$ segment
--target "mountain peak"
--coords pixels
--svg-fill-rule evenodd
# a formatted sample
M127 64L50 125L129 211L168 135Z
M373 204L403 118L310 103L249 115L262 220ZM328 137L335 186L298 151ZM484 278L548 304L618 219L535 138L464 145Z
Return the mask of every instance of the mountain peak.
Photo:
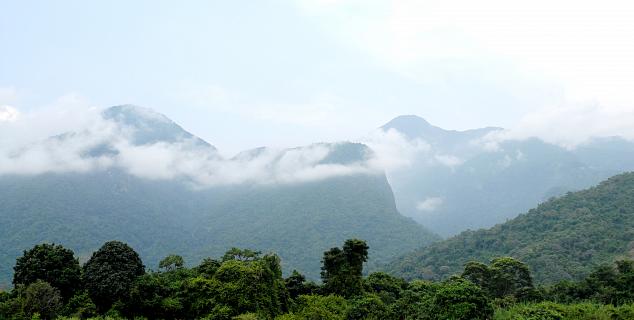
M437 137L443 135L448 131L433 125L423 118L415 115L402 115L393 119L380 128L386 130L393 129L398 131L411 139L420 138L428 140L433 137Z
M192 140L197 145L214 148L210 144L188 132L166 116L151 109L134 105L126 104L111 107L104 110L102 113L103 118L134 129L134 133L132 138L132 142L137 145L142 145L151 144L159 142L165 142L169 143L180 142L187 140Z
M385 129L393 128L397 129L400 127L433 127L428 121L423 118L416 115L401 115L396 117L381 127Z
M415 115L402 115L393 119L380 128L386 130L393 129L398 131L411 139L421 138L433 144L452 144L458 142L462 142L483 136L492 131L502 130L502 128L490 127L462 131L452 130L447 130L433 125L423 118Z
M146 125L153 123L174 123L164 115L153 110L152 109L129 104L119 105L107 108L101 113L105 119L114 120L118 122L133 126Z

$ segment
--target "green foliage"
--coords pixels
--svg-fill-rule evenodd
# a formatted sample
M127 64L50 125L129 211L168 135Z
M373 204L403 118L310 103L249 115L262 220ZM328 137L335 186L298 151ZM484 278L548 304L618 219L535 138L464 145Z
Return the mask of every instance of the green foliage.
M610 305L599 304L595 303L561 304L550 302L540 302L542 303L517 304L505 309L497 309L493 318L495 320L607 320L620 319L625 320L630 319L634 319L634 305L624 305L617 307Z
M96 306L92 301L86 291L80 291L70 298L66 305L64 307L64 314L67 315L83 319L96 316L97 314Z
M249 312L261 312L271 317L280 314L287 308L287 295L283 280L279 258L274 255L266 255L262 257L255 255L245 260L225 260L212 278L220 282L220 291L216 301L233 309L236 315Z
M634 302L634 268L632 268L634 261L630 260L616 261L615 266L606 265L600 266L583 280L578 282L563 281L552 286L543 289L544 298L554 301L566 303L592 300L607 304L617 305Z
M31 250L24 251L23 256L17 258L14 270L13 285L23 284L27 286L40 280L48 283L59 290L62 296L67 299L80 287L81 275L81 269L78 261L74 256L74 252L59 245L45 243L34 246Z
M168 272L183 268L184 264L184 260L181 256L171 254L173 255L169 255L159 262L159 269Z
M332 248L324 253L322 270L321 274L325 292L349 297L363 293L363 281L362 279L363 265L367 260L369 248L364 240L350 239L344 243L343 250L338 248Z
M223 262L232 260L245 261L250 261L257 260L262 253L259 251L255 251L248 249L242 249L233 247L224 254L222 258Z
M247 313L243 314L233 317L232 320L259 320L264 318L257 317L259 316L258 315L254 313Z
M536 292L532 282L532 278L529 269L525 264L510 257L500 257L492 260L489 266L479 262L471 261L467 263L461 276L482 288L490 297L499 299L508 298L518 301L529 300L535 298Z
M383 301L387 303L391 303L400 298L401 292L404 289L408 287L408 283L401 278L397 278L383 272L376 272L369 275L364 281L365 291L377 294L381 299Z
M28 317L36 317L43 319L54 319L61 309L62 307L62 299L58 289L55 288L46 282L39 280L27 286L24 295L24 314Z
M193 276L193 272L181 268L166 272L150 273L138 277L130 291L129 299L126 304L126 311L134 315L142 315L154 319L162 319L181 318L186 314L184 308L184 299L181 294L186 281Z
M248 257L239 259L231 258L226 259L216 268L212 258L203 263L208 266L213 265L215 269L211 277L206 273L200 274L200 265L194 272L197 276L192 276L183 283L181 291L185 313L189 317L199 318L206 317L232 317L247 313L255 313L266 318L271 318L282 313L287 310L289 299L282 274L279 257L272 255L263 255L253 252ZM248 252L244 250L234 248L225 255L235 257L237 252Z
M534 277L537 283L551 283L563 280L578 280L587 275L598 265L612 262L620 257L634 254L634 218L634 172L615 176L593 188L549 200L529 212L507 222L485 230L463 232L459 235L418 250L392 262L386 267L392 274L408 278L443 279L460 272L463 265L470 260L485 262L500 256L509 256L526 263L534 273Z
M111 241L105 243L98 251L94 252L90 259L86 263L83 268L83 278L85 286L90 296L100 311L108 310L116 301L124 301L128 297L133 284L136 278L144 274L144 265L136 252L126 244L118 241Z
M307 282L305 277L296 270L293 270L292 274L287 278L285 280L285 286L291 299L294 299L301 295L309 295L317 292L319 286L313 282Z
M348 313L349 307L348 301L342 297L334 295L323 296L319 295L306 295L298 297L297 304L293 309L290 317L284 317L278 318L287 320L292 319L330 320L345 320Z
M212 278L215 273L220 266L221 262L213 259L211 258L206 258L202 260L202 261L194 270L200 275L206 278Z
M532 277L526 265L512 258L504 257L493 259L489 265L476 262L466 263L462 277L455 276L441 282L418 280L409 282L382 272L375 272L364 278L362 274L368 248L364 241L353 239L345 242L343 248L334 248L325 252L324 267L325 275L329 282L319 286L306 280L304 276L295 270L288 278L283 279L280 258L273 254L262 254L256 251L234 248L227 252L221 262L208 257L191 270L180 263L178 256L171 256L161 267L161 271L143 273L143 265L133 249L120 242L108 242L86 263L85 290L77 290L64 306L58 289L40 280L27 286L19 284L9 293L0 293L0 320L52 319L61 314L70 317L61 319L180 319L303 320L307 319L374 320L517 319L633 319L634 312L634 262L628 260L618 261L614 265L598 267L582 281L561 283L547 287L533 288ZM90 288L103 288L104 292L112 292L107 305L94 303ZM331 293L334 287L348 295L343 296ZM91 272L102 271L102 277L95 277ZM129 284L115 283L131 280ZM569 304L560 304L558 298Z
M347 320L362 320L366 319L371 320L383 320L388 319L390 313L386 304L376 295L363 295L355 298L350 301L350 306L347 315Z
M459 278L453 278L443 283L436 292L434 298L432 313L437 319L489 319L493 314L493 308L486 294L479 287L465 279Z

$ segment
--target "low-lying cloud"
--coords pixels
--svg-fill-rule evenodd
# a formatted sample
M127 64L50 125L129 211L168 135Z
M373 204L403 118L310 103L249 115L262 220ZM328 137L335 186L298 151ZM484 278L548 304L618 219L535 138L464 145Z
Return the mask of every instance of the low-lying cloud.
M539 138L547 142L569 148L574 148L596 137L619 136L628 139L634 139L634 107L608 107L596 104L576 104L553 107L537 111L526 115L515 128L499 133L498 139L514 140L535 137Z
M436 211L439 207L443 205L444 201L444 199L440 197L429 197L417 203L416 208L418 211L427 212L431 212Z
M374 174L382 171L370 160L371 156L342 164L323 161L339 144L316 144L301 148L287 149L265 148L243 153L231 159L222 157L215 148L201 143L195 138L183 138L176 141L160 141L144 144L135 144L133 137L138 128L121 122L103 119L98 108L57 108L24 115L15 121L0 124L0 175L13 174L32 175L51 173L84 172L117 168L141 178L162 180L179 179L190 183L195 187L204 187L235 184L282 184L320 180L333 177L357 174ZM36 127L44 121L63 120L64 116L76 119L72 125L56 132L50 132L54 125L48 125L47 131ZM153 121L152 112L145 109L136 109L137 115Z
M137 128L119 121L103 119L102 109L90 106L78 96L68 95L47 107L26 113L8 105L0 105L0 175L14 174L31 175L50 173L85 172L96 170L121 169L135 176L148 179L181 179L200 187L235 184L274 184L303 182L356 174L375 174L385 172L389 175L398 170L406 170L414 165L440 166L453 169L460 167L470 156L437 150L421 138L410 139L394 129L386 130L377 129L359 141L369 147L369 153L353 162L337 163L324 161L339 144L316 144L300 148L288 149L265 148L249 151L232 158L223 157L217 150L193 138L180 138L176 141L157 141L147 144L135 144L133 137ZM496 152L504 141L525 139L533 137L568 148L575 148L594 137L618 136L634 140L634 110L609 108L596 105L575 105L553 108L527 115L515 128L493 132L480 140L472 141L471 147L479 148L483 151ZM138 117L157 121L157 114L148 109L138 108ZM513 161L519 161L523 155L512 154L499 165L507 166Z

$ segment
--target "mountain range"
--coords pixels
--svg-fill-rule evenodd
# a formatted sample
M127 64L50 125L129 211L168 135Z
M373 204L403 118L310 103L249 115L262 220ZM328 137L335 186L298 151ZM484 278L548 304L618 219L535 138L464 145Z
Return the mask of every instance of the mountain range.
M386 263L392 258L438 239L435 235L397 211L391 189L383 172L366 168L363 164L372 153L365 145L352 143L320 144L285 150L257 149L244 152L230 159L224 159L210 143L192 135L164 116L148 109L132 106L117 106L102 111L98 129L79 130L52 137L34 146L38 151L20 150L13 156L19 159L33 153L49 152L53 155L64 154L63 166L53 166L50 172L34 172L26 174L5 174L0 176L0 284L9 285L15 259L23 251L40 242L60 243L72 249L83 261L106 241L115 239L127 242L139 252L147 267L155 268L160 259L172 253L182 253L186 261L193 265L208 256L218 257L233 246L264 251L275 251L281 256L286 272L296 268L314 280L319 277L321 253L349 238L365 238L371 247L371 266Z
M463 131L446 130L432 125L418 116L400 116L385 125L380 130L398 132L412 145L424 144L425 148L413 156L410 165L388 171L388 177L395 194L397 206L401 213L414 219L431 230L445 237L455 235L464 230L486 228L515 217L551 197L592 186L613 175L634 170L634 143L619 137L595 138L574 148L568 148L548 143L537 138L517 139L496 139L496 134L502 133L503 129L494 127Z
M0 285L9 286L13 262L23 251L40 242L56 242L73 249L83 262L104 242L115 239L129 243L140 253L148 268L155 268L160 259L172 253L181 253L190 265L210 256L218 257L233 246L280 254L285 272L296 269L313 279L319 279L321 253L351 237L365 239L370 247L369 270L376 270L385 266L393 273L408 277L443 278L459 269L466 258L486 260L497 254L510 254L529 261L542 281L580 277L591 266L624 253L629 233L624 228L625 238L611 239L608 230L620 230L609 217L572 215L586 219L597 219L602 228L574 222L568 212L602 210L620 206L621 202L608 203L604 209L586 205L587 194L576 198L566 193L589 187L613 175L634 170L634 142L617 137L596 138L570 149L535 138L517 139L504 138L505 129L493 127L462 131L440 129L418 116L399 116L378 129L384 144L396 143L409 152L386 152L376 141L321 143L287 149L261 147L224 158L214 145L188 132L165 116L143 107L124 105L101 110L90 127L76 128L6 153L2 163L15 165L0 170ZM563 209L561 225L579 235L597 231L592 241L599 243L618 243L618 247L584 245L583 258L572 255L581 253L566 247L569 234L551 228L543 216ZM382 166L384 156L399 160L397 166ZM527 247L541 239L549 239L544 248ZM556 259L563 259L571 263L553 268ZM517 216L545 201L543 205L525 215ZM600 191L622 178L601 185ZM558 255L557 248L562 248L566 256ZM616 214L614 220L629 218ZM492 227L488 230L464 231ZM452 237L440 243L441 237Z

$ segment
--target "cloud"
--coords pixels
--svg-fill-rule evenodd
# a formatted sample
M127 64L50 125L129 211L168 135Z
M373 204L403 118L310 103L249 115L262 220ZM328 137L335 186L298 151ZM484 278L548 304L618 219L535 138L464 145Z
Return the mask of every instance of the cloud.
M318 19L322 28L340 38L341 42L360 49L387 67L422 81L439 81L440 70L431 68L430 62L436 61L449 77L463 69L451 70L459 60L472 65L504 65L516 68L526 77L562 84L569 101L597 101L602 104L627 105L634 103L634 59L634 7L628 0L559 2L540 0L519 3L511 1L497 0L470 1L466 0L432 1L401 0L397 1L377 1L370 4L364 1L299 1L298 6L304 12Z
M126 143L117 147L120 153L116 158L116 165L123 167L130 173L143 178L154 179L185 179L193 183L197 187L202 187L248 183L263 185L296 183L322 180L333 177L360 174L373 174L378 171L361 162L347 165L339 164L324 164L320 163L332 150L332 145L319 144L301 148L283 150L267 149L252 157L229 159L222 158L207 148L194 146L187 142L174 144L158 143L146 146L133 146ZM151 164L146 159L152 159Z
M360 174L374 174L382 172L364 159L342 164L322 162L339 144L316 144L305 147L289 149L268 148L245 153L238 157L228 159L221 156L215 149L203 144L192 138L182 138L176 141L160 141L149 144L135 144L133 138L136 131L144 128L143 124L139 127L115 120L106 120L101 115L101 109L92 107L77 96L71 95L61 99L53 106L26 113L16 121L0 123L0 143L0 174L36 175L46 173L85 172L118 168L138 177L157 180L181 180L197 188L248 183L262 185L295 183L321 180L333 177ZM149 123L158 120L162 123L169 120L146 109L139 108L134 115Z
M552 144L571 149L589 141L593 138L600 137L618 136L634 141L634 108L618 107L611 107L590 103L584 104L569 104L540 109L524 116L515 127L503 131L493 132L477 143L489 150L496 150L499 142L510 140L522 140L535 137Z
M381 129L377 129L359 141L370 147L374 151L374 156L370 161L372 166L386 170L392 170L409 167L417 157L430 151L431 147L428 143L420 139L409 139L404 135L393 128L386 131Z
M464 163L464 162L465 161L458 157L451 155L441 154L437 154L433 156L437 163L452 168L456 167Z
M16 121L19 116L19 113L17 109L13 107L6 105L4 106L0 106L0 122L11 122Z
M440 197L429 197L421 201L416 204L416 208L418 211L427 212L431 212L436 211L439 207L443 205L444 201L444 199Z

